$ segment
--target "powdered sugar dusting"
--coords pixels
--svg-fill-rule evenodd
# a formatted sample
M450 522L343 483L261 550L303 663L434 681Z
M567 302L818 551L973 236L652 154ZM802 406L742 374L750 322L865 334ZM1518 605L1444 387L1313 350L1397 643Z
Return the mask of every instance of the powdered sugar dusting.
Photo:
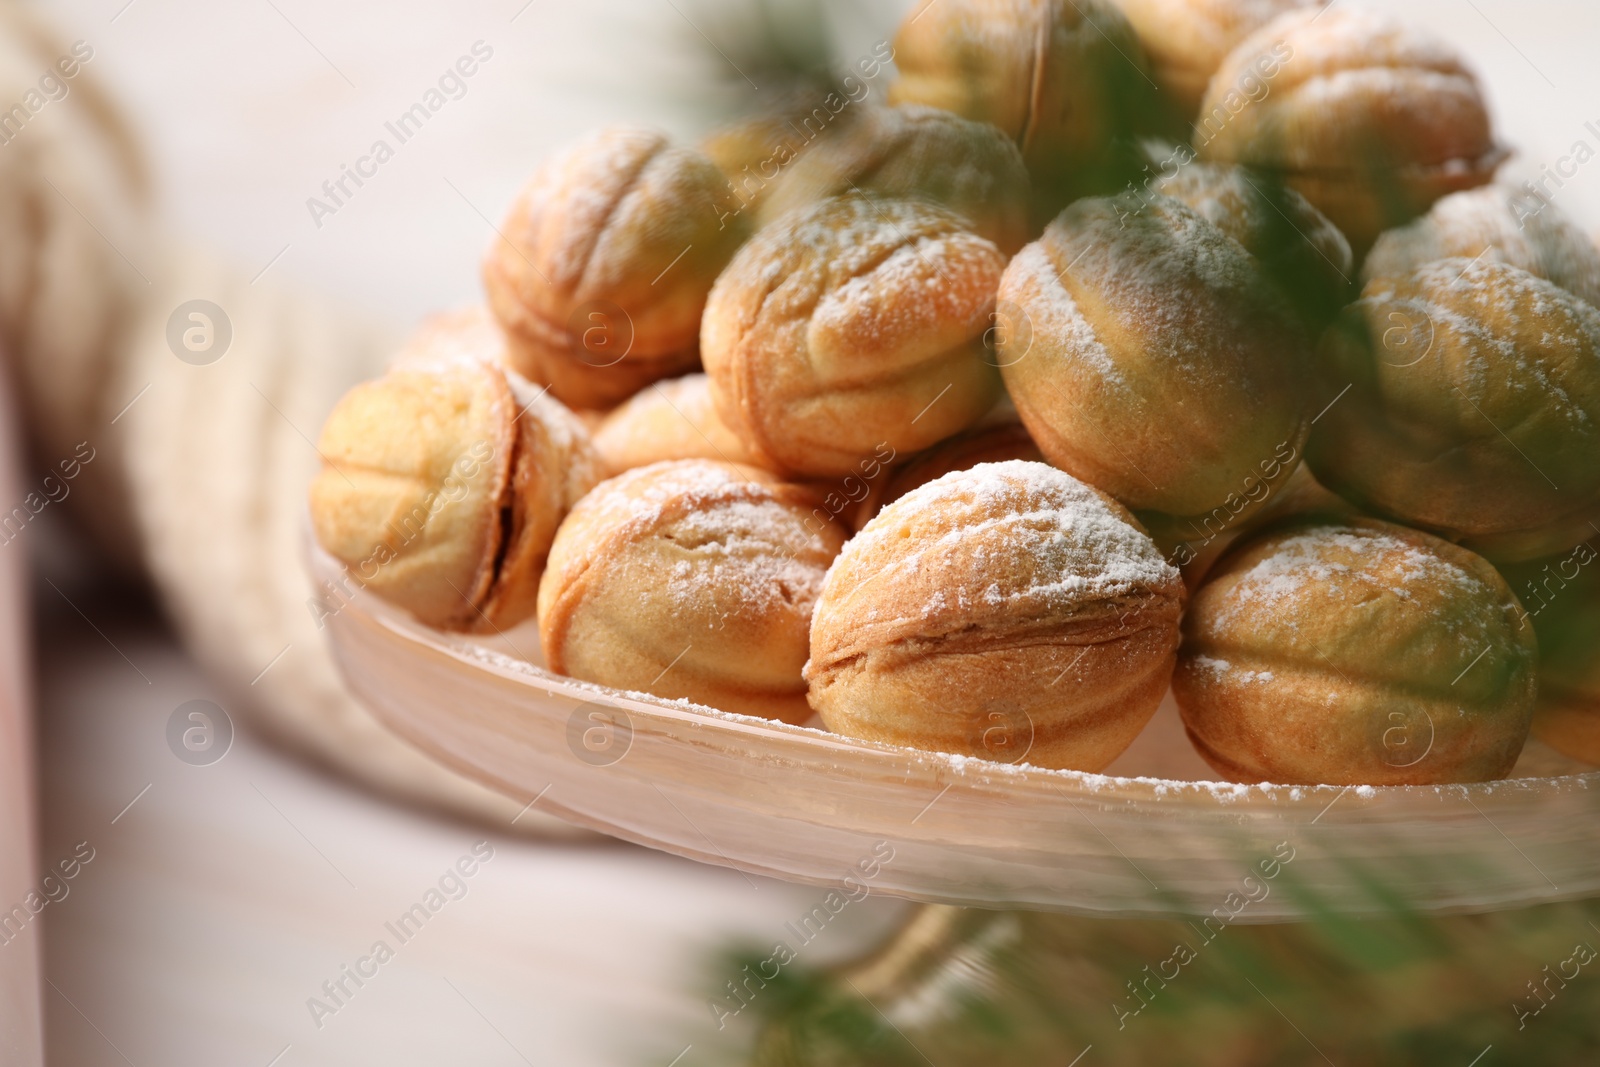
M725 616L733 614L771 619L777 611L791 610L807 618L821 593L827 555L819 542L811 551L796 551L813 538L804 528L803 519L780 502L735 500L707 509L693 511L657 532L680 555L666 576L663 591L670 600L681 605L684 618L707 614L707 607L716 606Z
M1468 397L1485 397L1500 391L1515 396L1537 388L1537 407L1587 430L1600 414L1591 412L1562 382L1573 370L1575 359L1592 364L1600 352L1600 310L1526 270L1490 259L1449 258L1425 264L1407 278L1382 278L1370 284L1362 302L1368 308L1383 311L1393 307L1411 312L1416 322L1426 323L1435 337L1428 351L1433 359L1454 361L1462 390ZM1389 324L1381 313L1373 321Z
M985 464L942 476L895 501L865 527L830 571L830 589L838 576L840 598L853 597L855 577L842 577L847 561L864 561L873 568L859 579L893 584L903 591L926 589L924 602L903 606L914 613L912 619L879 618L876 605L901 598L874 598L862 614L867 620L891 625L919 619L935 630L1003 612L1009 617L1075 613L1101 601L1155 592L1178 596L1179 575L1148 537L1094 490L1063 472L1041 463L1011 461Z
M1534 200L1531 196L1498 186L1487 186L1450 195L1438 201L1425 217L1382 235L1363 268L1364 280L1381 277L1405 277L1426 263L1448 258L1487 259L1503 262L1541 277L1600 307L1600 249L1555 206Z
M1006 291L1033 294L1040 298L1028 302L1028 313L1031 327L1037 336L1048 337L1060 344L1063 356L1079 360L1106 385L1126 389L1128 384L1118 366L1061 281L1061 273L1052 262L1043 244L1037 241L1023 248L1012 261L1007 271Z
M1342 610L1327 600L1342 601L1345 611L1378 597L1411 604L1433 619L1438 632L1447 634L1471 654L1495 641L1502 618L1494 612L1458 611L1435 613L1440 603L1497 604L1504 596L1467 567L1402 535L1367 526L1313 526L1280 536L1268 552L1238 575L1215 619L1215 625L1225 628L1237 620L1269 618L1290 631L1299 631L1299 619L1310 613Z
M779 484L759 471L706 460L662 461L634 469L600 484L580 502L574 514L604 512L601 529L623 522L642 528L657 527L669 519L669 511L683 513L675 522L682 528L693 529L699 523L711 535L719 522L775 544L787 544L793 551L826 551L827 540L805 523L799 510L779 499ZM805 538L795 536L804 530Z

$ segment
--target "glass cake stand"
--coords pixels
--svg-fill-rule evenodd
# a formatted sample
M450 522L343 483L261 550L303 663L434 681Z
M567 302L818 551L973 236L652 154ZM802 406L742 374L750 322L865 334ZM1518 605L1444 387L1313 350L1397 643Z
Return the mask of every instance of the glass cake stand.
M1471 786L1373 788L1242 786L1207 781L1170 704L1108 775L1057 771L900 748L575 681L544 670L532 624L489 640L435 632L359 590L325 622L340 669L355 695L387 726L454 770L526 803L616 837L712 864L792 881L878 892L926 902L1128 917L1213 916L1226 923L1286 921L1313 913L1388 914L1398 903L1426 913L1486 911L1600 895L1600 775L1532 743L1511 780ZM311 547L313 577L344 583L338 563Z

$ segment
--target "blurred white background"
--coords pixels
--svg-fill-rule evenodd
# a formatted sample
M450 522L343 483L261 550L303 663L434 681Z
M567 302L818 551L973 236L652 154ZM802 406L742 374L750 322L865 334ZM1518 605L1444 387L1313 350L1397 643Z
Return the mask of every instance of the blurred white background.
M66 900L48 909L46 1010L52 1063L75 1065L539 1064L670 1064L708 1018L709 952L734 936L764 944L815 901L816 890L752 880L618 845L545 847L388 807L242 737L221 764L194 769L171 758L161 728L177 703L216 695L166 638L137 615L105 623L118 653L69 614L55 614L40 637L45 761L43 863L53 863L86 839L97 851ZM552 147L603 121L642 121L694 136L747 87L703 42L748 5L710 0L459 0L450 4L395 0L60 0L39 6L67 37L93 46L92 68L132 117L152 155L165 216L177 231L280 283L311 289L405 330L427 312L477 298L477 261L516 186ZM1518 152L1507 177L1536 177L1583 139L1600 148L1600 101L1600 5L1588 0L1412 0L1403 13L1455 41L1483 74L1503 139ZM452 905L334 1017L317 1029L304 1002L383 934L383 927L483 835L499 850L461 901ZM479 40L494 51L466 87L319 229L306 205ZM852 57L893 32L901 4L833 4L841 53ZM815 958L851 952L899 913L894 902L872 900L829 931ZM1567 181L1556 202L1592 230L1600 225L1600 160ZM714 1062L709 1047L684 1053L678 1067Z

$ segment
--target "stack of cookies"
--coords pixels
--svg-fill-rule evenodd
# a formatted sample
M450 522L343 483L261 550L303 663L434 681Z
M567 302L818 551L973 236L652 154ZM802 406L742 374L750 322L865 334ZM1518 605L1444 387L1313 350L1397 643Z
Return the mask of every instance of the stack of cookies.
M911 13L886 53L899 71L883 105L840 90L781 105L690 147L644 128L606 128L542 165L512 204L482 267L487 304L430 321L384 379L353 389L325 425L310 511L317 540L360 584L432 626L482 634L535 618L548 668L592 683L827 729L856 738L1013 763L1099 772L1126 750L1170 690L1198 753L1230 781L1385 785L1485 781L1509 775L1532 729L1568 756L1600 764L1600 582L1589 569L1600 543L1600 249L1543 198L1491 183L1503 158L1476 78L1445 43L1359 7L1286 0L940 0Z

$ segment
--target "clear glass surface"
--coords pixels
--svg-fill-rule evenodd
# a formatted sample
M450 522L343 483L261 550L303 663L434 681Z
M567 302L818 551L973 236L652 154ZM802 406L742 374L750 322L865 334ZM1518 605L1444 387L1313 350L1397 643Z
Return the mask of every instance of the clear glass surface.
M438 760L514 798L614 836L701 861L793 881L886 893L922 901L1122 916L1214 916L1229 923L1283 921L1311 913L1388 914L1399 903L1423 911L1479 911L1600 895L1600 775L1534 744L1510 781L1469 786L1372 788L1241 786L1206 781L1168 702L1140 742L1106 776L1049 770L905 749L579 682L544 670L533 625L487 639L436 632L357 590L337 613L324 620L339 665L354 693L388 726ZM335 561L311 548L314 577L348 585Z

